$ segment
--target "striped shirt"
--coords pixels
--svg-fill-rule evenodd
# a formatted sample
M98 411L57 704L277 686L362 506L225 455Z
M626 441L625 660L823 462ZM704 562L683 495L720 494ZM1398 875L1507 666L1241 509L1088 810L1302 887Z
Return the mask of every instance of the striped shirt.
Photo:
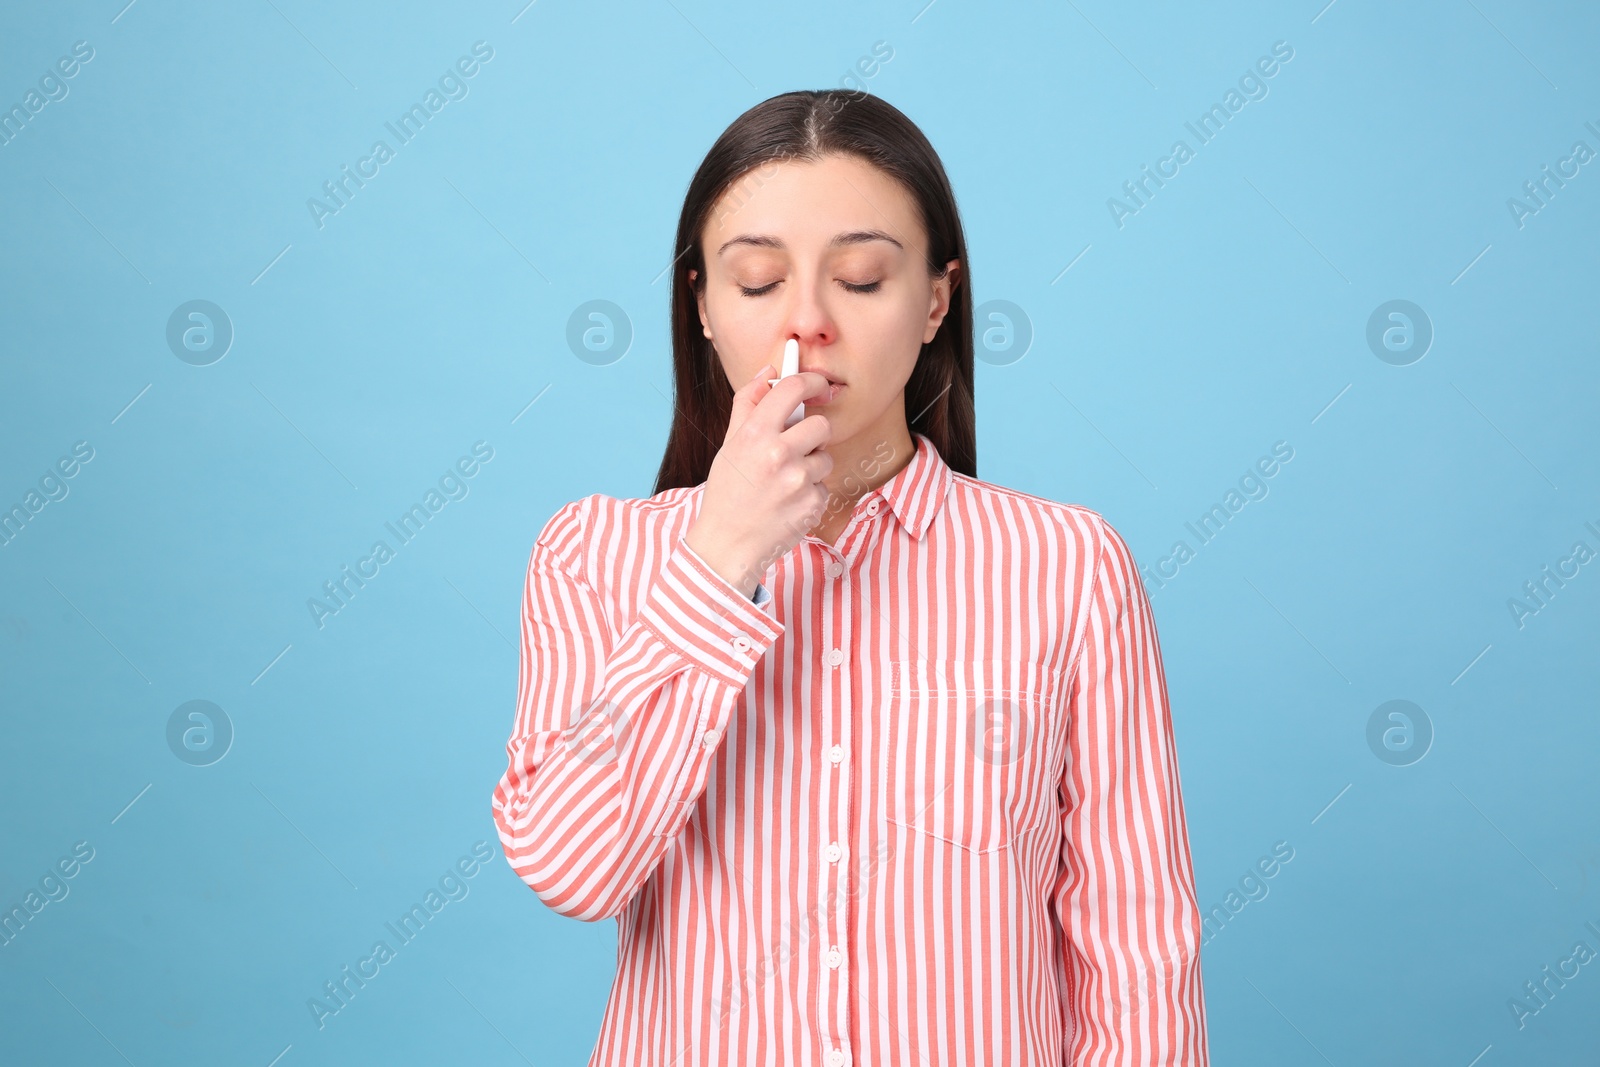
M560 507L532 545L524 594L517 713L491 808L508 862L543 903L565 917L618 920L618 968L589 1067L790 1064L877 1067L1207 1064L1199 918L1164 675L1153 616L1128 545L1098 514L952 472L927 436L914 432L915 454L886 483L860 497L835 545L808 535L764 572L757 605L684 542L705 484L632 500L595 494Z

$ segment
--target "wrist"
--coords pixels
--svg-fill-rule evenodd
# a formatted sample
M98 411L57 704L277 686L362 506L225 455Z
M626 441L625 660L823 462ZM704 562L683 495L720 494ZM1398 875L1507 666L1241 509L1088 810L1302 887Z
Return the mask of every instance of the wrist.
M746 599L754 599L760 576L758 572L731 549L717 541L705 539L692 527L684 537L685 543L714 571L742 593Z

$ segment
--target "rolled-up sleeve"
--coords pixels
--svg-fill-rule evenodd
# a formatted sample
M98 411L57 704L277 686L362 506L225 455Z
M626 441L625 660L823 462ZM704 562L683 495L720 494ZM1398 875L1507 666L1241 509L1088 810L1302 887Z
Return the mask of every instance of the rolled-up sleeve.
M653 871L703 793L710 762L754 668L784 626L718 574L679 537L628 625L615 635L585 552L595 541L587 527L597 496L564 505L544 527L531 550L523 596L517 709L504 771L493 792L492 811L504 852L514 870L552 910L588 922L619 915Z
M1074 1067L1207 1067L1208 1055L1200 963L1200 924L1165 678L1153 615L1131 551L1116 530L1099 518L1097 556L1067 697L1069 753L1064 766L1060 864L1052 893L1066 1038L1063 1062Z

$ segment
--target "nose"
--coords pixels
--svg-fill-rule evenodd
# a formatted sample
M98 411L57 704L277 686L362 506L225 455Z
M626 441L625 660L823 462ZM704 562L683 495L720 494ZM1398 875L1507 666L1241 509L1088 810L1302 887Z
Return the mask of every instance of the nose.
M825 279L818 276L806 277L797 275L787 290L793 297L785 312L783 338L797 338L803 352L813 347L831 344L837 337L837 328L825 300Z

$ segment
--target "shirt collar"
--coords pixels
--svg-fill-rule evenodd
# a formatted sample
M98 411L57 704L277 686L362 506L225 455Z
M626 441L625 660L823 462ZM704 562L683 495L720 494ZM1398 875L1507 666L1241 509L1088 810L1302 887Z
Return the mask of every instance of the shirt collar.
M953 480L953 473L929 437L919 432L912 431L915 450L910 462L887 481L865 496L869 500L875 493L885 500L901 525L915 538L920 540L942 505Z
M942 506L953 481L953 472L929 437L919 432L911 431L915 448L911 460L885 483L862 496L857 503L882 498L899 522L914 538L921 540ZM704 480L693 489L694 508L697 513L705 486Z

